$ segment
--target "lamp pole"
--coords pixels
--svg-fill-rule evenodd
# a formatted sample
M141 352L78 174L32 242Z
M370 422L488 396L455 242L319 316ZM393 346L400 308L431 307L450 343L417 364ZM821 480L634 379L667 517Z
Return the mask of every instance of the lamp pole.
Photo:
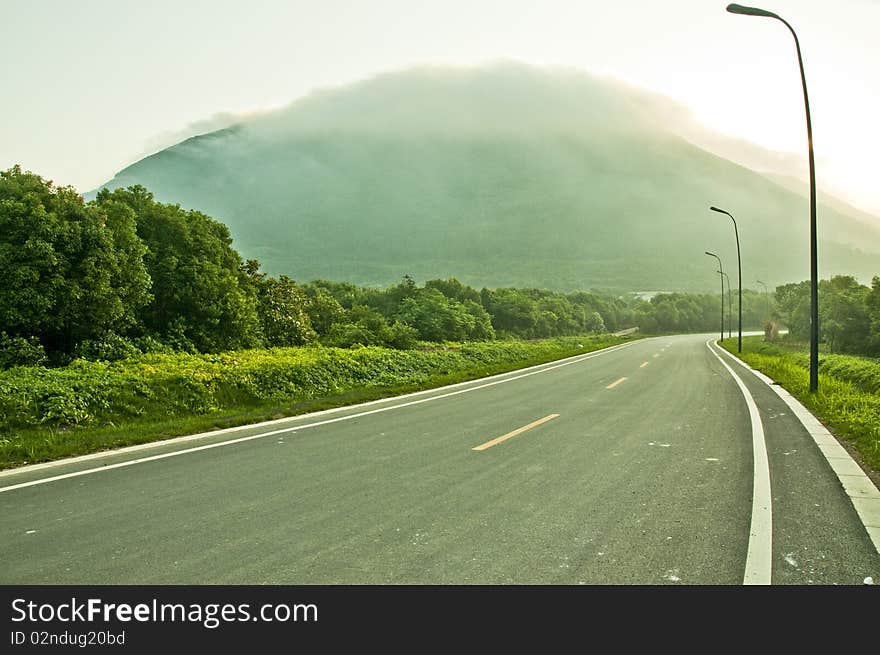
M811 313L810 336L810 392L815 393L818 389L818 350L819 328L818 303L817 238L816 213L816 190L814 160L810 111L806 82L801 52L797 36L791 25L777 14L761 9L734 4L730 4L726 8L728 12L736 14L774 18L783 23L790 30L795 42L802 83L806 118L810 187L810 237L811 279Z
M740 248L737 225L733 216L728 211L711 206L709 210L724 214L730 217L734 225L737 249L738 271L738 352L742 353L742 284L741 267ZM728 282L728 289L730 287Z
M728 301L728 338L731 338L731 323L732 319L731 298L731 290L730 279L727 273L719 270L719 272L727 282L728 294L727 293Z
M720 257L712 252L705 251L705 254L709 256L714 257L718 260L719 268L719 277L721 284L721 295L720 299L721 307L721 326L720 341L723 342L724 312L723 308L724 300L724 288L723 269Z

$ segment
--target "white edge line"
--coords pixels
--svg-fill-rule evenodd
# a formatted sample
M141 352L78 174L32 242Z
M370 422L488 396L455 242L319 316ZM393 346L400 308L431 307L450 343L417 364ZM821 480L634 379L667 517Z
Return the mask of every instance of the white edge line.
M795 397L765 374L753 368L730 352L721 350L735 362L752 373L769 387L784 401L812 438L834 472L854 507L877 552L880 553L880 491L841 445L838 439ZM828 443L836 445L833 458L829 456Z
M744 396L750 415L753 440L753 487L751 521L748 548L743 583L745 585L770 585L772 577L772 501L768 459L763 425L754 399L741 379L716 351L713 345L714 339L710 339L706 344L708 349L729 372Z
M489 382L398 404L325 420L282 428L243 437L97 467L1 487L0 493L56 481L163 459L189 453L201 451L343 421L402 408L474 391L527 377L577 363L630 346L646 339L641 339L564 359L519 369L520 374L512 375L516 370L487 377L395 397L380 399L357 405L339 407L319 412L248 425L151 443L64 460L3 471L0 476L8 476L30 472L34 470L127 453L147 448L205 438L229 432L312 418L336 412L370 406L379 403L409 398L433 392L438 392L484 381Z

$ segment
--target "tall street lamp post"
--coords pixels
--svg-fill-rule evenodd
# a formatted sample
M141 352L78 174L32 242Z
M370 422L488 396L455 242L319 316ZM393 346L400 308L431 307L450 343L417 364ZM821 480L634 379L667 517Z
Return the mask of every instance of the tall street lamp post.
M738 332L738 352L742 353L742 284L741 267L740 248L738 236L738 231L736 222L733 216L728 211L711 206L709 210L724 214L730 217L734 224L737 249L738 271Z
M724 312L723 306L724 304L724 289L723 268L721 262L720 257L713 253L705 250L705 254L709 256L714 257L718 260L719 268L719 277L721 284L721 295L720 299L721 307L721 326L720 341L723 342Z
M730 279L727 273L719 270L719 272L727 282L727 286L728 292L727 291L728 305L728 338L731 338L731 323L732 319L731 298L731 290Z
M789 23L776 14L762 9L744 6L736 4L731 4L726 7L728 12L736 14L774 18L784 24L790 30L795 42L802 83L806 118L810 187L810 232L811 284L810 365L810 392L815 393L818 389L818 347L819 331L818 298L817 243L816 208L816 190L814 160L810 111L805 75L799 42L796 33Z

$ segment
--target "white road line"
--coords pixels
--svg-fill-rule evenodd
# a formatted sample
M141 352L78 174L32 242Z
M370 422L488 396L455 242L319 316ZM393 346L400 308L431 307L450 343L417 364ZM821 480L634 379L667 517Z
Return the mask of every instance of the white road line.
M0 488L0 493L61 480L168 458L185 454L212 449L276 435L283 434L353 419L403 408L474 391L528 377L574 364L625 348L639 342L634 341L583 355L579 355L550 366L543 364L524 369L528 372L501 379L493 379L511 374L510 372L483 379L494 381L429 397L348 415L301 425L292 426L220 442L170 452L73 472L11 485ZM456 387L467 383L459 383L446 388ZM418 395L426 392L418 392L410 395ZM291 421L301 417L289 417ZM373 404L378 401L373 401L365 405ZM19 472L13 468L12 473ZM472 384L477 381L468 381Z
M712 344L715 339L710 339L706 344L708 349L729 372L737 384L745 399L750 415L753 440L753 490L750 532L743 584L748 585L771 585L772 563L772 501L768 459L763 425L754 399L741 379L716 351Z
M877 552L880 553L880 491L841 445L837 439L806 407L789 392L763 373L757 370L727 351L721 351L727 353L732 360L749 371L766 384L784 401L814 441L834 472L854 507Z

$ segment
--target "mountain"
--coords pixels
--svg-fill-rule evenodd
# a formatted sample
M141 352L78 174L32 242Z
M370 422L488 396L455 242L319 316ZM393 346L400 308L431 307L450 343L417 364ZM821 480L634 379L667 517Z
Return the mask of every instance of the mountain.
M809 278L809 208L807 199L760 174L693 146L670 129L670 117L685 112L667 99L605 79L567 70L546 70L505 63L470 69L424 67L382 75L345 87L315 93L283 109L185 140L127 167L104 186L112 188L141 183L161 201L198 209L227 224L243 257L259 259L266 271L304 281L320 278L370 285L392 284L408 273L417 280L454 276L473 286L532 286L563 290L583 289L630 290L665 289L715 291L715 263L703 251L718 252L735 285L736 253L733 226L727 217L707 210L714 204L736 216L742 248L743 286L754 287L756 277L772 285ZM873 224L826 203L818 210L820 275L851 273L864 282L880 272L880 219Z

